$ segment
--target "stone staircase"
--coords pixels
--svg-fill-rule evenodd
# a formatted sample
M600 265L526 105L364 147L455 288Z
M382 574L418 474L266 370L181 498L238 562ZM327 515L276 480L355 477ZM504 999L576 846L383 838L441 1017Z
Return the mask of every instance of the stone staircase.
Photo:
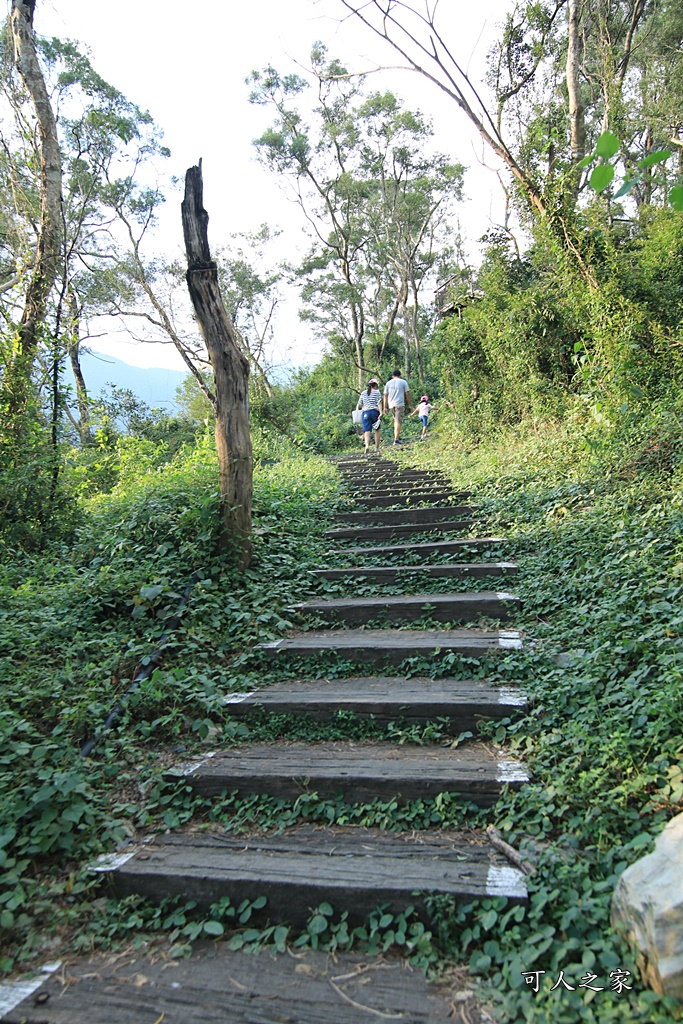
M468 659L489 658L523 644L519 632L490 623L513 619L520 602L512 592L491 590L492 581L515 574L516 564L500 560L506 539L481 535L476 509L440 473L401 469L395 461L351 456L336 462L350 500L327 535L334 548L312 576L322 584L343 588L343 594L302 602L294 610L308 629L260 646L261 656L272 663L300 667L300 678L280 681L255 692L226 695L232 716L245 717L257 709L325 720L344 710L382 723L403 719L407 724L447 718L454 733L474 731L481 718L498 719L525 711L526 697L515 687L493 687L480 679L431 679L425 671L415 676L402 667L412 659L431 659L437 667L445 654ZM134 848L101 865L117 895L139 894L156 901L175 896L196 900L201 909L226 896L236 903L265 896L268 902L257 921L301 926L323 900L358 923L380 904L397 913L410 905L426 917L423 893L437 893L460 900L501 895L516 903L526 899L525 876L490 845L481 831L393 833L357 827L298 826L280 835L239 836L178 830ZM173 771L202 796L266 794L289 802L305 792L362 803L378 798L402 803L446 793L483 807L494 804L504 787L520 787L527 779L526 767L487 744L472 740L456 747L396 745L387 742L261 743L220 750ZM431 581L472 581L478 589L429 592ZM377 594L353 595L358 582L379 587ZM405 585L406 594L382 594L381 587ZM343 669L344 678L327 678L330 664Z

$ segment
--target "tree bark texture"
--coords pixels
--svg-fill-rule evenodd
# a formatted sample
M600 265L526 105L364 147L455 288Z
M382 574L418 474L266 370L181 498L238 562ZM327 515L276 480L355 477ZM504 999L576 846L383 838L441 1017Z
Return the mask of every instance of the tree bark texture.
M215 381L216 415L215 438L219 464L223 529L220 544L225 550L237 545L239 568L247 568L251 559L251 524L253 462L249 418L248 389L249 363L240 350L235 330L223 303L218 283L217 266L211 257L208 241L208 215L203 206L203 180L200 160L199 165L187 169L185 181L185 195L182 205L182 222L188 264L187 281L190 295L211 363Z
M74 295L71 290L68 295L69 321L68 344L68 354L75 383L77 404L79 415L78 429L81 446L85 446L91 441L90 426L90 415L89 398L80 360L80 319L78 305Z
M62 163L55 118L37 55L33 23L35 0L12 0L11 23L16 65L33 104L38 124L41 185L41 216L35 264L27 289L24 308L18 327L19 349L11 376L27 380L31 371L50 292L60 267L62 236Z
M580 0L568 0L568 43L566 73L566 80L568 92L572 158L575 163L579 162L585 157L586 135L583 103L581 98L580 79Z

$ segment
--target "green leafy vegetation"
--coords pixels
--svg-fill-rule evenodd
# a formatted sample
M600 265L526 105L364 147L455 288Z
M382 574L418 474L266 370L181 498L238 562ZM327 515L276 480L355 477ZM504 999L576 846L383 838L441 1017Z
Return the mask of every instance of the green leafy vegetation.
M0 156L0 668L0 972L15 972L47 955L131 945L185 957L199 939L226 939L231 949L399 951L437 977L452 963L467 964L503 1021L671 1024L681 1008L644 987L634 952L610 929L610 898L624 868L648 851L668 820L683 810L683 339L683 200L680 108L683 26L680 4L575 5L567 22L542 3L514 8L489 63L499 154L511 172L505 225L489 227L480 266L467 265L454 223L465 172L456 153L436 153L429 119L388 91L370 92L319 43L310 55L318 105L307 113L305 79L269 68L251 75L252 100L269 108L274 122L255 143L263 164L292 182L312 244L296 268L270 258L275 229L264 225L222 247L217 270L239 346L249 362L254 468L253 561L241 572L221 541L221 499L214 442L215 384L193 337L180 337L173 322L185 268L143 246L165 191L147 186L152 161L169 155L150 116L101 79L75 43L37 41L36 48L57 115L64 234L49 266L33 262L47 250L39 212L45 201L40 134L22 130L35 116L6 31L0 38L3 145ZM426 442L389 450L401 464L441 469L457 488L473 491L482 532L506 538L481 554L474 546L424 561L517 559L523 648L485 662L449 655L409 659L386 674L472 679L525 688L529 713L454 735L447 721L380 723L339 712L324 722L258 710L243 720L231 716L226 696L309 674L335 681L359 668L333 652L312 662L267 660L257 644L320 624L293 607L306 598L349 593L308 573L331 562L326 531L345 500L329 456L359 445L349 414L370 371L386 379L397 363L438 408ZM300 929L269 920L266 896L203 908L190 901L113 900L89 865L124 842L179 827L246 836L306 824L402 832L468 829L483 840L490 823L535 863L526 907L496 897L464 904L422 893L404 913L372 907L365 923L351 923L343 906L320 903ZM329 799L304 786L295 800L229 793L203 800L169 770L201 751L248 742L345 740L455 747L474 738L527 763L532 780L484 810L446 793L414 801ZM79 368L79 349L89 317L127 313L153 322L185 355L193 371L179 390L177 416L149 409L129 391L90 396ZM278 381L268 358L274 311L286 284L299 289L303 315L325 347L319 363ZM357 581L354 595L425 592L412 544L429 537L429 529L381 561L405 569L394 585ZM453 60L445 92L457 101L461 71ZM406 53L433 59L409 32ZM432 593L455 589L453 580L428 580ZM411 418L402 438L416 442L422 427ZM361 7L368 19L382 7L370 0ZM414 628L435 628L428 609ZM479 580L463 580L457 589L483 589ZM425 299L440 278L437 305ZM611 983L624 970L630 987ZM68 362L76 388L63 381Z

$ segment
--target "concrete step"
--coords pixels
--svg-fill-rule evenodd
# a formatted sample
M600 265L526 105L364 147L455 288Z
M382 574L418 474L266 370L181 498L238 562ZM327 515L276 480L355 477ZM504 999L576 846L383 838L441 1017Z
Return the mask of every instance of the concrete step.
M381 723L399 720L421 723L447 718L452 732L475 731L479 720L505 718L526 711L527 699L523 691L509 687L494 687L482 680L431 679L424 677L355 677L331 680L285 680L252 692L226 695L224 702L233 718L245 718L260 706L274 714L305 715L322 722L340 711L352 712L360 718L372 718Z
M390 623L414 622L426 617L444 623L457 621L468 622L484 617L507 621L520 606L520 599L509 592L473 591L469 592L442 594L425 594L410 596L379 595L375 596L314 600L296 604L295 609L299 614L315 616L333 624L360 625L381 618Z
M336 911L347 911L352 922L365 921L370 910L385 903L394 913L413 905L418 913L426 917L424 902L415 892L444 894L463 900L503 896L514 902L526 902L527 892L524 875L488 846L484 834L433 833L423 832L416 836L358 829L298 828L277 836L237 837L228 832L212 834L184 833L161 835L121 856L110 866L103 860L98 870L109 875L117 897L137 894L156 902L173 897L196 901L201 911L226 896L236 905L265 896L267 901L260 918L256 913L251 921L304 925L311 911L323 901L329 902Z
M456 554L503 545L507 539L502 537L479 537L453 540L406 544L398 544L383 546L366 546L347 548L329 552L326 557L330 560L335 560L352 555L369 556L402 556L414 554L418 558L424 555L437 553L442 554Z
M293 802L304 791L317 793L321 799L333 799L340 795L349 803L367 803L376 799L394 799L403 804L411 800L432 798L445 791L482 806L489 806L496 802L504 785L518 788L528 780L528 772L519 762L492 752L488 746L476 743L455 749L440 746L398 745L385 742L325 742L312 744L300 742L272 742L259 744L243 744L227 750L213 752L200 760L171 769L167 775L184 779L201 797L214 798L225 792L247 795L258 794Z
M229 949L227 942L194 943L191 955L172 960L158 951L135 950L124 964L120 954L110 952L74 960L70 957L67 971L56 962L52 973L43 972L0 987L9 990L5 1000L0 993L0 1020L49 1024L159 1024L162 1020L172 1024L343 1024L368 1024L373 1018L402 1021L406 1024L465 1024L464 1009L475 1012L476 998L472 991L461 985L457 1017L453 1017L453 997L427 981L423 972L402 959L349 953L298 950L294 956L264 950L261 956Z
M477 519L453 519L449 520L423 523L411 521L386 525L374 525L352 526L327 530L324 535L330 539L345 539L371 542L394 537L401 537L428 533L441 534L465 532L479 524ZM412 512L403 513L404 520L412 520Z
M320 657L327 654L338 654L341 658L377 665L399 665L408 658L425 657L451 653L469 658L481 658L487 655L521 648L522 642L518 631L461 629L455 630L362 630L340 630L308 632L257 645L257 649L268 657L288 655L300 657Z
M409 516L403 509L393 510L382 509L352 512L340 512L336 514L335 519L353 526L367 523L381 525L404 524L408 518L411 523L429 523L445 521L459 517L471 517L476 513L476 509L469 505L447 505L442 507L436 507L430 506L411 510Z
M518 570L517 562L480 562L478 563L455 563L440 565L388 566L357 566L346 568L332 568L309 571L312 576L332 581L347 581L351 584L361 581L389 585L405 579L415 579L417 574L428 580L442 578L482 578L516 574Z

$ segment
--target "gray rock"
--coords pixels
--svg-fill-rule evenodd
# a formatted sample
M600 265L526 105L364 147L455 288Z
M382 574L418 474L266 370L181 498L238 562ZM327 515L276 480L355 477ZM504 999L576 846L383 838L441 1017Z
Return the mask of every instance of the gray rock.
M634 863L622 875L613 894L611 917L613 927L625 934L630 943L640 952L639 965L644 979L657 993L671 995L683 1001L683 812L672 819L656 841L655 850Z

